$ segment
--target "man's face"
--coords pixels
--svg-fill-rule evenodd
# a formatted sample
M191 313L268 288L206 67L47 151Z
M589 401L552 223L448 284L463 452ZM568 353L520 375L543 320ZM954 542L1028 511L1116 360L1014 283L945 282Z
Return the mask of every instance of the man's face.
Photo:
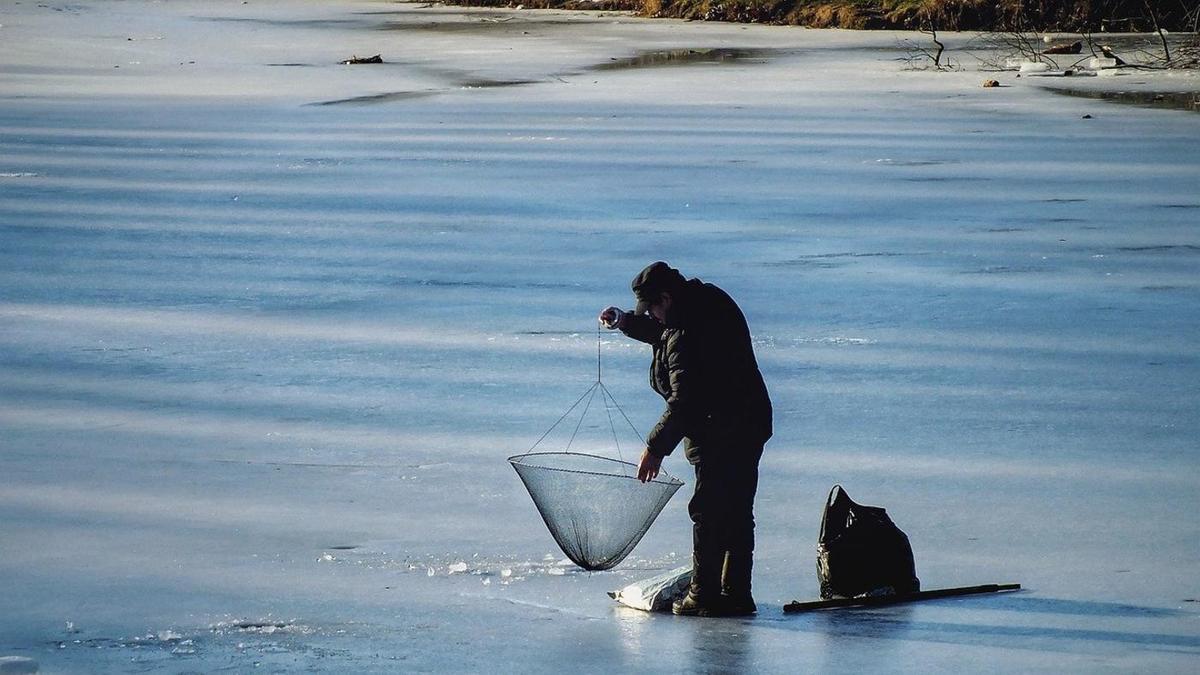
M662 293L655 302L648 307L648 312L655 320L664 325L666 324L666 317L671 305L671 297L669 293Z

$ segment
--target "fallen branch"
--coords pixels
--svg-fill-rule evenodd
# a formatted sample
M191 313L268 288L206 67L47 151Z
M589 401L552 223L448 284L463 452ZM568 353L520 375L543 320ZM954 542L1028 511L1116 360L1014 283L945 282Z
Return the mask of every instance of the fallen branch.
M344 60L339 63L346 65L373 64L382 64L383 62L380 54L368 57L360 57L354 56L349 59Z

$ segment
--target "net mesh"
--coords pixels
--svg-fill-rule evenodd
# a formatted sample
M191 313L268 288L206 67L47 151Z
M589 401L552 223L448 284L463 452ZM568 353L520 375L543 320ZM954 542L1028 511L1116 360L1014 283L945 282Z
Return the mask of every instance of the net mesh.
M586 570L604 570L616 566L634 549L666 504L683 483L678 479L663 473L656 479L643 484L636 479L636 466L627 462L584 453L544 452L513 456L508 459L521 478L553 537L570 560Z

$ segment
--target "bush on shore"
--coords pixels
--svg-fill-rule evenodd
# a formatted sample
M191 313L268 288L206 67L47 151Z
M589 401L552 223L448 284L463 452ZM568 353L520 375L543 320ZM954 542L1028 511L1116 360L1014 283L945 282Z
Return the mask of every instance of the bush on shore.
M741 22L802 25L816 28L833 27L856 29L914 29L933 23L942 30L1103 32L1127 32L1150 31L1160 27L1165 30L1195 32L1200 14L1200 0L451 0L449 4L506 7L577 9L634 11L646 16Z

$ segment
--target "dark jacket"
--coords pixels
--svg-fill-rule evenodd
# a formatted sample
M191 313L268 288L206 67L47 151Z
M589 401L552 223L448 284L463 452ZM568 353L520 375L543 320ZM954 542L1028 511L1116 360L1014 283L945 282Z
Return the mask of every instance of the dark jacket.
M651 387L666 400L667 408L647 439L649 451L660 456L669 455L681 439L685 441L685 454L691 464L698 463L706 446L719 446L762 445L772 436L772 410L768 394L754 355L746 320L735 302L718 287L693 278L674 294L671 312L666 327L647 315L629 315L623 330L625 335L653 345L653 359L650 372Z

